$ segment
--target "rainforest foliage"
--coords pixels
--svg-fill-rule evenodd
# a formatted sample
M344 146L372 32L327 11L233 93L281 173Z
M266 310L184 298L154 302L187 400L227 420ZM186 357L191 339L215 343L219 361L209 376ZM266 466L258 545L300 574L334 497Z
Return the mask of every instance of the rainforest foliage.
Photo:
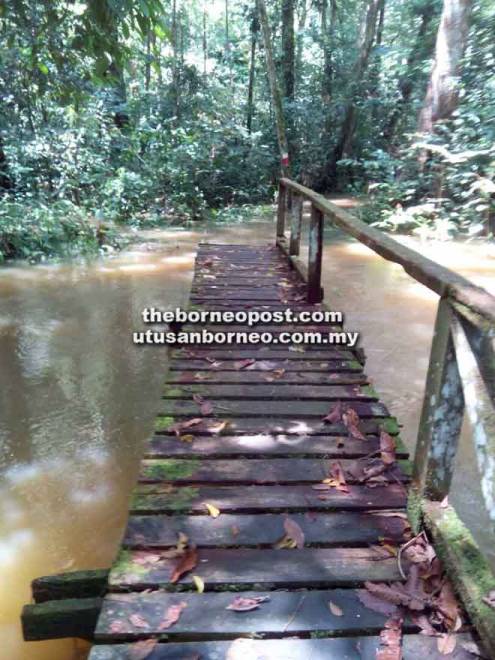
M0 259L21 256L35 259L62 251L95 248L112 242L113 228L120 223L137 226L215 217L226 207L271 202L281 170L320 192L349 191L370 197L362 216L386 228L407 230L426 225L446 235L460 230L472 234L493 232L495 184L495 4L488 0L261 0L3 0L0 4ZM290 163L281 165L282 154L288 152Z

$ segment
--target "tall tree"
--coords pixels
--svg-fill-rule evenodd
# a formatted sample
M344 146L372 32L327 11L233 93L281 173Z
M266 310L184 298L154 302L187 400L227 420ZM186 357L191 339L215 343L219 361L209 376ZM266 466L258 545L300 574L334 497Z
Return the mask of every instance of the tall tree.
M323 0L321 7L321 35L323 50L324 63L322 81L322 97L325 102L329 101L332 93L333 73L333 55L332 50L334 46L335 29L337 14L337 0Z
M419 116L418 129L420 133L431 133L436 122L449 117L458 106L459 88L458 82L461 69L461 62L466 49L472 5L472 0L444 0L442 13L437 35L434 61L423 106Z
M376 37L379 19L385 0L368 0L360 28L360 35L357 60L354 69L354 75L350 85L350 91L338 140L329 160L327 184L334 187L337 177L337 164L344 156L349 154L356 126L357 112L357 104L361 91L362 82L368 66L373 45Z
M281 171L283 176L289 175L289 167L288 156L289 152L282 98L277 77L274 59L270 26L266 7L265 0L256 0L257 4L259 19L263 38L266 66L276 123L277 135L281 161Z

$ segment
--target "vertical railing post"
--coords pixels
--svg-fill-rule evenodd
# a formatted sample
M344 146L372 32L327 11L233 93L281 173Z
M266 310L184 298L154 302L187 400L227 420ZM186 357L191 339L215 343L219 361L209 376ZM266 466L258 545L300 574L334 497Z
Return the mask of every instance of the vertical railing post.
M413 472L413 483L418 494L432 500L441 501L448 495L455 465L456 452L464 413L464 398L452 335L452 324L453 310L447 299L442 298L439 303L432 344L424 399L417 441Z
M321 302L323 298L323 291L321 287L322 260L323 242L323 213L312 204L311 207L311 217L309 235L308 266L308 281L307 298L308 302L313 303Z
M279 184L278 203L277 225L276 228L276 239L283 238L285 229L285 222L287 203L287 189L281 181Z
M291 211L290 209L291 226L289 254L297 257L300 253L300 249L301 229L302 223L303 201L302 197L299 195L293 195L292 200Z

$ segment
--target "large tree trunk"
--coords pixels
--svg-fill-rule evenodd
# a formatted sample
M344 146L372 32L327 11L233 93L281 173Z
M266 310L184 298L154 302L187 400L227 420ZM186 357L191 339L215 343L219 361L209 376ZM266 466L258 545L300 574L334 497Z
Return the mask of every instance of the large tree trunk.
M337 15L337 0L330 0L330 18L328 15L328 0L324 0L321 9L321 26L322 44L324 60L324 65L322 85L322 97L325 102L329 103L332 93L332 86L334 74L333 67L333 50L335 31L335 27Z
M290 101L294 100L295 77L295 44L294 21L294 0L283 0L282 5L282 54L283 60L282 64L284 87L284 98Z
M296 86L301 76L303 47L303 35L306 23L307 17L308 0L302 0L300 14L298 11L298 21L296 41L296 51L295 74Z
M277 78L273 53L270 28L266 7L265 0L256 0L262 33L265 52L265 58L267 71L272 99L272 103L275 115L278 142L281 159L281 171L283 176L288 176L289 172L288 153L289 153L285 121L282 102L282 98Z
M472 0L444 0L442 14L436 40L435 59L431 73L424 104L419 116L418 129L420 133L430 133L437 121L447 119L458 106L458 79L460 74L461 62L466 48L472 4Z
M328 169L328 183L334 184L337 177L337 162L349 154L355 130L357 117L357 108L356 103L361 91L360 87L367 69L373 44L376 36L378 22L385 0L369 0L360 31L359 55L354 68L354 76L350 86L350 94L345 111L339 138L331 156Z
M421 20L415 41L408 56L405 73L400 78L398 82L398 91L399 97L387 121L383 130L383 134L384 140L390 150L393 145L397 127L409 102L419 76L420 68L414 65L420 62L431 56L434 43L432 38L430 38L430 26L433 20L437 15L437 4L426 1L420 9L419 13Z

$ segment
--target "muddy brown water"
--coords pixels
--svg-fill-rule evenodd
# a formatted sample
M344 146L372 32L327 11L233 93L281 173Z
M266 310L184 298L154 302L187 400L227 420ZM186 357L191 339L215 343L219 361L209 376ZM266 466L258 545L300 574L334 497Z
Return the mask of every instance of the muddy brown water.
M132 330L142 328L140 313L145 306L168 308L187 304L197 240L260 243L273 239L274 225L268 221L253 222L188 230L152 230L140 233L137 243L122 253L90 261L34 266L14 263L0 270L0 657L12 660L70 660L87 657L87 644L73 640L23 644L18 620L22 605L30 600L30 582L34 577L69 570L109 566L115 553L126 520L129 493L135 480L144 440L150 435L167 364L165 348L132 346ZM323 285L330 305L345 312L348 329L360 330L368 358L367 371L385 401L404 426L403 438L413 448L420 410L437 297L406 275L399 266L388 263L361 245L331 231L326 238ZM489 245L424 243L408 238L403 241L495 292L495 248ZM454 489L461 493L454 501L495 562L486 519L481 514L473 454L467 431L462 442Z

